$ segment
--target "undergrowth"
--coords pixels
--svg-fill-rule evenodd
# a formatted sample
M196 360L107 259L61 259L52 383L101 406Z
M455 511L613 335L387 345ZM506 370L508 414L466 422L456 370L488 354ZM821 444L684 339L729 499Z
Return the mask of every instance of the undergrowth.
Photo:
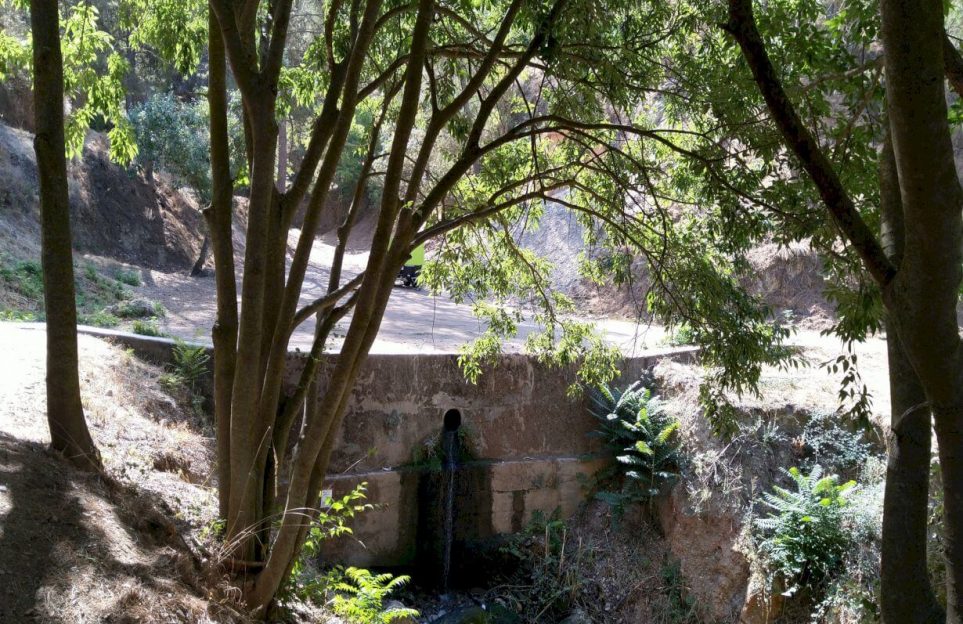
M323 570L316 566L324 541L353 534L350 523L360 514L376 507L366 501L367 483L363 482L339 499L326 498L311 523L305 543L280 594L283 602L295 599L328 608L350 624L386 624L409 617L416 617L420 614L412 609L390 607L384 603L387 598L410 581L410 577L387 574L375 574L365 569L337 566Z
M637 382L623 391L603 384L589 392L591 414L600 422L600 428L593 435L602 438L605 445L615 456L617 462L614 476L618 476L618 489L601 490L596 497L610 504L617 513L622 513L628 504L647 501L663 491L665 487L677 480L682 459L678 437L679 422L664 410L649 389Z
M111 306L129 299L131 294L126 285L139 285L139 277L131 271L117 270L112 275L106 274L90 262L75 267L75 282L78 323L100 327L116 327L120 322L118 316L106 310ZM42 264L38 261L27 259L15 259L0 254L0 321L32 322L45 320ZM131 274L138 278L138 284L132 284Z
M167 335L161 330L157 317L153 317L146 319L134 319L132 326L132 331L136 334L153 337L162 337Z
M500 550L506 557L505 574L487 594L487 602L506 606L527 624L555 624L574 614L581 614L577 622L632 621L625 618L645 612L647 621L663 624L695 624L699 622L696 604L689 594L678 564L672 560L655 528L645 523L637 526L614 528L612 534L595 526L586 534L585 527L560 520L557 512L550 516L536 512L523 531L510 537Z
M760 553L770 568L785 585L784 595L792 595L803 589L815 592L822 591L830 579L840 571L847 551L851 544L851 536L844 526L844 509L847 503L847 492L855 486L854 480L840 485L835 474L823 476L822 468L817 464L807 476L795 467L785 471L795 489L773 486L772 492L763 494L763 504L771 510L768 515L755 521Z

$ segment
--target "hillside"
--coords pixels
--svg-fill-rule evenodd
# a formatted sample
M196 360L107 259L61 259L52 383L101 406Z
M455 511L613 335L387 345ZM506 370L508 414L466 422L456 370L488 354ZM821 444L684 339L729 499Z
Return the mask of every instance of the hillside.
M75 250L137 266L173 271L190 269L201 246L204 224L197 203L189 193L172 187L162 175L151 183L141 173L112 164L108 157L106 137L92 131L88 136L81 159L69 163L68 171L71 213ZM0 253L19 258L37 255L39 248L39 205L36 163L31 134L0 124Z
M105 477L89 476L73 471L47 450L44 385L44 332L2 323L0 331L6 354L0 362L0 524L0 622L210 622L219 611L200 584L196 555L186 544L213 520L217 503L208 477L211 471L210 432L192 409L190 399L182 388L162 386L163 369L146 363L117 347L83 335L80 339L81 385L88 423L104 458Z

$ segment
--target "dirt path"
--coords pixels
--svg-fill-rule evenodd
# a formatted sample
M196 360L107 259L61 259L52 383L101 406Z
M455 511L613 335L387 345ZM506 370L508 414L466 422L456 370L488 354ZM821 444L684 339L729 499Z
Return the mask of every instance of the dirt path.
M373 353L457 352L461 346L483 334L486 326L472 315L471 306L454 302L446 296L432 297L426 291L396 288L392 295L377 339L372 349ZM214 277L192 278L180 273L175 274L143 269L141 273L143 285L134 289L138 295L161 302L168 311L161 323L162 330L174 336L205 342L210 342L210 331L216 312ZM661 346L665 333L661 327L638 326L631 322L612 320L597 320L611 342L630 355ZM322 296L326 291L334 249L332 245L318 241L314 247L301 296L302 305ZM346 253L344 265L345 278L349 279L363 270L367 262L367 252ZM533 322L522 322L518 336L505 344L505 351L521 352L526 337L540 328ZM309 348L315 325L310 320L296 330L291 341L292 348ZM350 322L350 315L341 321L335 331L334 349ZM292 230L292 245L296 240L297 230Z

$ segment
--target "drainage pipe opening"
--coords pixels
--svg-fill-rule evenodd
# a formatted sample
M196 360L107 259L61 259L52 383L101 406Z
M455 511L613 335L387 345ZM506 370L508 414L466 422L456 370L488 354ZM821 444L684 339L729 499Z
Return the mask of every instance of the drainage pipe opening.
M445 412L443 420L443 427L444 431L452 432L456 431L460 428L462 419L460 411L456 409L450 409Z

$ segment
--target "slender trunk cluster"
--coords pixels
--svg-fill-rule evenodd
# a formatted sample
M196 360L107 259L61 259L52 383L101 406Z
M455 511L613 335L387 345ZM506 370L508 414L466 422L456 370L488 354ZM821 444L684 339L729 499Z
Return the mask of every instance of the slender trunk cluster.
M33 0L31 4L31 26L33 49L35 122L36 127L35 148L39 173L44 296L47 325L47 368L46 372L47 412L53 447L75 465L86 470L97 471L101 469L100 457L87 428L80 393L78 365L77 322L66 165L64 125L64 89L58 3L54 0Z
M377 334L395 280L428 217L484 152L481 134L497 104L546 41L547 28L538 28L522 53L513 53L492 86L481 95L480 88L492 76L522 2L515 0L464 89L445 106L434 108L410 170L411 136L422 109L423 80L436 13L434 0L420 0L402 9L414 15L409 48L402 51L400 62L363 85L369 49L386 19L381 0L368 0L347 6L332 2L326 27L333 30L336 11L349 11L350 45L342 58L336 58L329 39L327 53L329 83L304 156L288 185L279 185L277 105L278 82L292 0L271 2L266 26L256 26L258 1L212 0L210 37L211 81L209 91L214 199L206 214L216 266L218 308L213 337L220 507L232 556L232 569L249 571L245 589L249 607L265 610L292 568L314 515L335 438L358 372ZM327 294L304 306L299 300L312 246L359 101L377 92L384 102L375 123L352 205L338 231L339 240ZM229 172L227 154L225 77L228 65L241 92L251 180L240 299L234 275ZM343 256L375 163L380 132L389 112L393 113L393 136L382 166L383 188L368 263L362 275L345 280L340 272ZM479 110L460 154L426 193L421 187L435 143L448 123L473 97L479 97ZM297 326L313 316L318 320L311 352L294 390L285 395L283 385L289 338ZM331 328L351 310L352 319L323 394L318 397L315 379L319 358ZM287 235L293 216L302 203L307 203L299 241L287 265ZM545 20L557 20L565 1L557 0ZM290 438L299 417L302 421L294 445Z

